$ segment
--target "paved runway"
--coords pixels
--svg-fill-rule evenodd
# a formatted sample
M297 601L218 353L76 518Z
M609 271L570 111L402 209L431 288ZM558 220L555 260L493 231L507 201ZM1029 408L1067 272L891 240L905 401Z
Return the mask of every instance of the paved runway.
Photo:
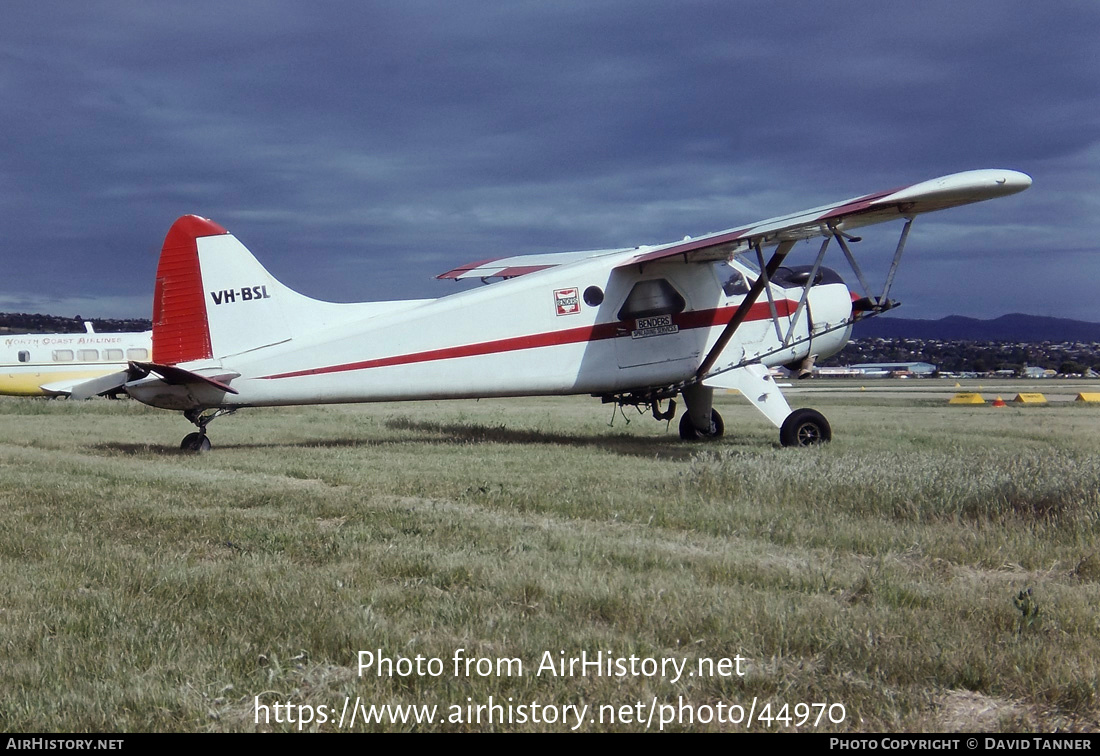
M890 398L949 399L959 392L978 393L988 402L999 396L1008 403L1020 393L1042 393L1049 403L1075 401L1079 393L1100 393L1100 380L1075 379L991 380L913 379L901 379L879 378L862 380L817 378L800 381L780 381L785 394L790 397L817 394L823 394L840 397L872 396Z

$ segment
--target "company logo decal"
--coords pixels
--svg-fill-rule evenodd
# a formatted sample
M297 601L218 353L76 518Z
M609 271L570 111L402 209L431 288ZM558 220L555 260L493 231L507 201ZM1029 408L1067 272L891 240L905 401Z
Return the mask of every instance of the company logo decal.
M580 313L580 306L578 288L573 288L554 290L554 297L557 316Z
M636 325L636 329L631 332L632 339L645 338L660 335L677 333L680 330L678 325L673 324L671 314L643 318L639 318L635 321Z

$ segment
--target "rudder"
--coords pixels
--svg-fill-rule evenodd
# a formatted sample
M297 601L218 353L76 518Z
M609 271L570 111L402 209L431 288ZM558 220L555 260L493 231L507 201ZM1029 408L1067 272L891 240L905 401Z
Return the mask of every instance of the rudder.
M152 361L162 364L174 364L213 357L197 244L199 238L229 234L227 230L212 221L193 215L180 217L172 226L165 239L158 264L153 304Z

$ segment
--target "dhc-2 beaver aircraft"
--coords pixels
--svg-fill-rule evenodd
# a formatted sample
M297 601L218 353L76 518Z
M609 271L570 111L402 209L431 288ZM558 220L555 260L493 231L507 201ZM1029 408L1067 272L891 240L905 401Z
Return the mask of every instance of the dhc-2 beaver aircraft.
M502 258L471 263L440 275L441 279L505 279L499 283L435 299L339 304L310 299L277 282L235 237L215 222L195 216L180 217L169 230L159 259L154 296L151 361L130 361L126 369L72 388L74 399L119 388L143 403L182 412L199 430L186 436L180 448L197 452L211 448L206 425L217 416L252 406L571 394L590 394L607 402L650 409L659 420L672 419L677 395L687 404L678 429L684 440L715 438L723 434L723 420L711 404L714 389L737 389L779 429L782 445L801 446L830 440L831 428L822 414L808 407L792 411L768 370L783 365L808 375L814 360L834 354L846 344L855 320L895 307L888 296L914 218L919 214L1013 194L1031 186L1030 176L1010 170L978 170L958 173L682 241L650 246ZM851 250L854 229L890 220L905 220L882 290L874 293ZM822 265L826 251L834 241L850 265L861 290L853 294L835 271ZM784 265L797 243L820 239L801 266Z

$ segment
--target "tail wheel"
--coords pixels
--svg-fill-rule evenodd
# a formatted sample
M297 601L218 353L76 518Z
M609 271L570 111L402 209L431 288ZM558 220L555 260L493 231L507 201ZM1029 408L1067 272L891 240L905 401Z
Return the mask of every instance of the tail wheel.
M208 437L203 433L196 432L186 435L179 447L183 451L198 453L203 453L211 450L211 443Z
M691 419L690 413L686 412L681 416L681 420L679 424L679 432L681 439L687 441L710 440L720 438L724 432L724 424L721 416L716 410L711 409L711 423L712 427L710 432L704 432L697 429Z
M780 430L780 441L783 446L805 447L828 442L832 438L831 428L826 418L818 411L808 408L793 410L784 421Z

